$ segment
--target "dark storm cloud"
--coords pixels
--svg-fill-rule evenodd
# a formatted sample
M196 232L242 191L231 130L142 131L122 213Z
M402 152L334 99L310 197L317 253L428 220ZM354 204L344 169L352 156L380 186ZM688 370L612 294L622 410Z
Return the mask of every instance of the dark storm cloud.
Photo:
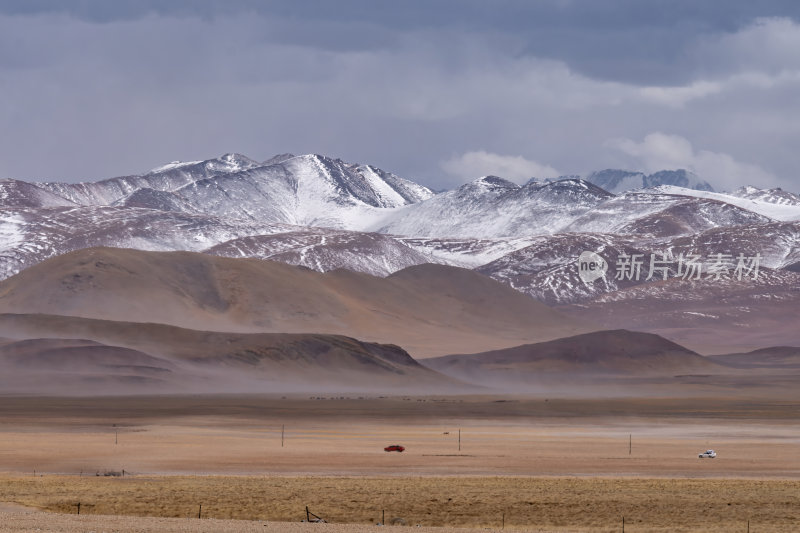
M471 1L385 2L348 0L343 2L185 1L10 1L0 2L0 177L86 179L139 171L175 159L200 159L235 150L263 160L277 152L319 152L348 159L371 162L439 188L500 168L517 180L531 173L582 172L605 166L644 168L666 163L692 167L725 186L748 182L791 184L794 179L797 105L800 4L794 2L668 1Z
M241 14L281 20L287 23L272 30L270 38L278 42L333 49L369 49L393 43L392 35L406 31L448 29L475 33L502 35L519 43L516 53L565 61L573 69L593 77L645 84L684 82L689 74L687 67L692 65L691 46L708 34L733 32L759 17L800 17L800 3L789 0L763 0L759 2L720 0L616 0L610 3L591 0L501 0L489 3L484 0L385 1L365 0L332 1L196 0L171 1L155 0L101 0L74 2L59 0L6 0L0 7L0 14L62 14L97 23L134 20L151 16L198 17L210 20Z

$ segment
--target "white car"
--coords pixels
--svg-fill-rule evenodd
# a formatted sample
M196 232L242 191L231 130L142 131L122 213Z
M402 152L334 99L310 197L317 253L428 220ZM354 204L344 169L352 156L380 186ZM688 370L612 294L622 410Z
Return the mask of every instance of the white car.
M715 458L717 454L714 450L707 450L704 452L699 454L699 458Z

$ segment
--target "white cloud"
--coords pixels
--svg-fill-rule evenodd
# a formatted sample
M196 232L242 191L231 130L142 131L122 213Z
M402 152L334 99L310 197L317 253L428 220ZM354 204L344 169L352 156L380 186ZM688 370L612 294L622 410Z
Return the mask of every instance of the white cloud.
M728 154L714 152L706 150L701 150L696 153L693 166L695 173L706 178L709 182L718 183L717 187L728 190L745 185L754 185L760 187L773 187L780 184L777 178L769 172L756 165L738 161Z
M800 115L800 26L788 19L760 19L733 32L705 31L705 37L667 41L653 36L653 55L628 64L601 47L596 50L599 67L588 72L568 54L575 47L565 39L564 54L545 54L518 36L486 32L463 32L460 27L366 28L368 35L384 37L375 45L364 45L363 24L285 19L235 12L214 17L151 16L99 23L58 15L0 16L0 50L15 50L0 57L0 82L7 105L0 107L0 169L0 178L83 180L137 172L177 159L200 159L235 150L261 160L281 152L318 152L352 161L371 163L439 189L489 173L515 180L618 167L691 168L711 182L718 172L727 181L769 181L774 171L793 191L798 189L795 146L800 140L796 117ZM345 36L360 46L327 46ZM684 137L659 133L640 138L651 131L680 132ZM639 27L634 34L620 33L619 38L638 39ZM679 53L658 54L662 44ZM616 76L627 70L641 72L634 76ZM702 150L686 139L703 140ZM649 80L645 88L629 80ZM464 153L473 146L489 150Z
M761 187L771 187L779 184L777 178L769 172L756 165L738 161L728 154L706 150L695 150L690 141L681 136L655 132L649 134L640 142L625 138L610 139L604 144L629 156L632 164L650 173L662 170L685 169L693 172L719 190L728 190L744 185L753 185Z
M633 158L648 172L653 172L665 169L688 168L692 163L694 152L691 143L686 139L677 135L670 135L659 132L655 132L647 135L641 143L627 138L611 139L606 142L607 146L617 149Z
M800 56L796 53L800 46L800 25L788 18L780 17L770 17L757 19L737 32L709 38L696 49L697 61L708 71L724 71L736 73L752 71L778 74L787 70L800 70Z
M670 87L652 86L644 87L639 90L639 95L643 100L672 107L678 108L682 107L690 101L702 98L719 93L723 90L723 84L717 82L703 81L698 81L686 86Z
M482 151L471 151L442 162L441 166L448 173L454 176L465 180L469 180L488 175L495 175L519 183L523 183L533 177L542 179L547 178L556 178L560 173L551 166L518 156L503 155Z

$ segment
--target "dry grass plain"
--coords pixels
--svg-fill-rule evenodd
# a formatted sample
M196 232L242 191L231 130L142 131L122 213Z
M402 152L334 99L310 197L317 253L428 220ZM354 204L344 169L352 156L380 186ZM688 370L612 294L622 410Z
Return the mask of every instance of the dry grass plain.
M515 529L553 531L619 531L625 515L627 531L745 531L748 519L753 531L798 531L800 520L800 401L766 397L558 399L503 396L443 397L327 397L323 398L236 396L85 398L1 398L0 406L0 499L50 511L75 514L77 501L82 503L82 514L195 518L200 503L206 518L298 522L307 506L333 523L374 524L385 509L387 519L402 518L407 525L495 528ZM716 460L699 460L696 454L710 446L720 453ZM381 448L394 442L407 446L406 453L385 453ZM95 475L125 470L125 478Z
M800 517L800 481L773 480L523 477L365 477L196 476L140 477L121 479L48 476L40 478L3 477L0 497L50 511L75 514L80 501L82 514L125 515L196 518L201 505L204 518L300 522L306 505L331 523L374 524L381 521L384 510L387 524L460 527L501 528L505 520L505 529L543 529L547 531L620 531L623 515L628 531L700 531L717 532L744 531L749 520L754 531L796 531Z

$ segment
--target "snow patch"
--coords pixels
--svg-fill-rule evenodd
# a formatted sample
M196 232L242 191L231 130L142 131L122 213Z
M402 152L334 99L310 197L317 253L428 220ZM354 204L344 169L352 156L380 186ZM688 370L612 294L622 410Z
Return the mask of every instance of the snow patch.
M188 161L190 162L173 161L173 162L154 168L147 172L146 174L153 174L168 171L187 166L201 163L203 161Z
M738 197L732 194L710 192L684 188L675 186L664 185L649 189L645 189L636 192L641 193L657 193L711 199L727 203L756 213L778 221L796 221L800 220L800 205L777 204L765 201Z

